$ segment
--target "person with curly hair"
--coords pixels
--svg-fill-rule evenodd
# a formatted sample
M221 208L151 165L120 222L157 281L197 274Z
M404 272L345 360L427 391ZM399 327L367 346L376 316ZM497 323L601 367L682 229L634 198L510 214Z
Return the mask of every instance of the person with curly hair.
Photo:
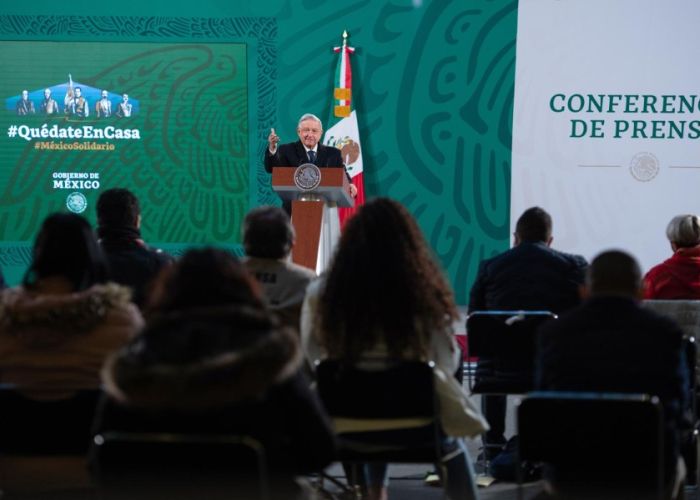
M302 312L301 333L308 357L312 360L324 357L341 360L360 365L381 360L387 365L400 360L433 361L440 373L450 377L461 365L461 355L455 341L452 326L458 315L452 292L441 270L433 257L415 220L402 204L387 198L377 198L365 204L347 224L340 239L334 259L327 275L310 285ZM470 499L477 498L477 494L472 466L461 436L479 434L486 425L478 412L470 417L467 432L452 431L459 426L446 419L439 381L446 378L436 376L435 381L442 415L441 422L445 435L442 444L442 453L453 456L443 464L447 470L446 490L450 498ZM366 464L361 482L366 489L367 498L382 499L387 495L386 464Z

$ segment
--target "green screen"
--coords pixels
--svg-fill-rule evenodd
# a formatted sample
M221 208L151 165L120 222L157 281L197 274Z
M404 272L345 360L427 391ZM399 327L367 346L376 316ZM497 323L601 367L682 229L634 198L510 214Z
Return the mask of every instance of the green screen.
M151 243L176 250L180 245L211 244L234 246L240 243L240 222L250 203L248 88L245 44L219 43L167 43L4 42L0 42L0 58L3 62L4 77L0 82L0 96L5 104L0 116L3 131L0 150L0 234L3 246L30 246L43 217L54 211L75 210L94 222L96 201L101 191L113 187L127 187L142 201L144 237ZM67 111L66 93L76 97L78 86L89 110L87 118ZM60 112L49 116L40 108L47 87ZM16 104L26 89L35 112L19 115ZM104 90L112 108L109 117L95 108ZM131 108L131 116L116 116L125 93Z

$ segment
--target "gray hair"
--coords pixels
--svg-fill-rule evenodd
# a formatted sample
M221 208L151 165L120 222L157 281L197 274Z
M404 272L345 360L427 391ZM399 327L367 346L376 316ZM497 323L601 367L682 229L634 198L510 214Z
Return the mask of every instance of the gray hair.
M321 130L323 130L323 128L322 121L315 115L310 113L306 113L301 116L301 117L298 122L297 128L300 128L302 122L311 119L319 123Z
M700 242L700 220L697 215L689 214L684 214L673 217L666 228L666 233L668 240L679 248L685 248L697 246Z

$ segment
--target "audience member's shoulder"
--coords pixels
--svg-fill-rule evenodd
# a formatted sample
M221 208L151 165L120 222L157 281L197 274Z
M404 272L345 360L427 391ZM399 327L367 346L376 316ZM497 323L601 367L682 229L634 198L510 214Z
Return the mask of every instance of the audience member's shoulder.
M118 328L120 337L127 338L135 334L143 325L143 319L139 311L131 302L131 291L126 287L113 283L95 284L86 290L62 294L29 292L20 287L3 291L0 295L0 317L3 317L3 326L11 330L15 328L30 328L40 330L48 325L57 332L69 332L70 334L93 331L107 327Z
M144 320L138 308L131 301L132 291L127 287L116 283L110 282L102 285L95 285L92 289L97 295L101 296L107 309L106 319L116 325L121 325L131 330L130 336L140 330L144 325Z
M588 263L586 259L581 255L569 253L561 251L554 249L550 249L562 259L578 267L587 267Z
M174 258L169 254L162 250L162 249L149 246L145 247L151 255L152 255L153 259L158 261L164 264L169 264L174 262Z
M316 272L304 266L291 262L286 262L286 267L293 272L299 276L309 281L315 279L317 276Z

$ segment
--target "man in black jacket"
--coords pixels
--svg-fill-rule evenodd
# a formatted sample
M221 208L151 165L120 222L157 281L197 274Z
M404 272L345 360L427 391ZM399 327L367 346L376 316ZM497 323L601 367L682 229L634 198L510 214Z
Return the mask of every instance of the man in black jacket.
M490 259L482 261L470 294L469 311L486 310L546 310L559 313L580 303L579 287L583 284L587 262L582 256L568 254L552 249L552 217L540 207L532 207L525 211L517 221L514 236L514 247L507 251ZM486 435L486 443L493 456L498 452L490 446L505 444L506 396L485 396L482 401L483 411L491 428Z
M299 140L295 142L279 145L279 139L273 127L268 138L268 147L265 152L264 164L267 172L271 173L274 166L296 167L306 163L311 163L320 168L345 168L340 151L334 147L325 146L319 142L323 133L322 122L317 116L307 113L300 118L297 128ZM350 195L354 198L357 194L357 187L350 183ZM283 208L291 215L291 203L285 202ZM349 182L351 180L346 170Z
M111 280L130 287L133 292L132 301L141 308L146 304L150 285L162 268L172 263L172 258L160 250L148 247L141 238L140 228L141 222L141 213L138 200L134 194L124 188L115 188L104 191L100 196L97 203L98 233L100 243L109 263Z
M683 350L682 331L674 322L640 306L639 299L642 295L641 270L634 258L622 251L608 251L596 256L587 273L584 303L541 327L536 354L536 389L562 391L632 393L643 393L658 396L663 406L665 479L667 487L676 486L676 475L682 471L677 469L681 436L681 431L688 426L686 416L689 409L689 372ZM577 475L577 470L555 470L556 479L561 481ZM619 462L619 470L613 471L618 480L624 478L625 461L623 455ZM611 451L616 446L611 442Z

